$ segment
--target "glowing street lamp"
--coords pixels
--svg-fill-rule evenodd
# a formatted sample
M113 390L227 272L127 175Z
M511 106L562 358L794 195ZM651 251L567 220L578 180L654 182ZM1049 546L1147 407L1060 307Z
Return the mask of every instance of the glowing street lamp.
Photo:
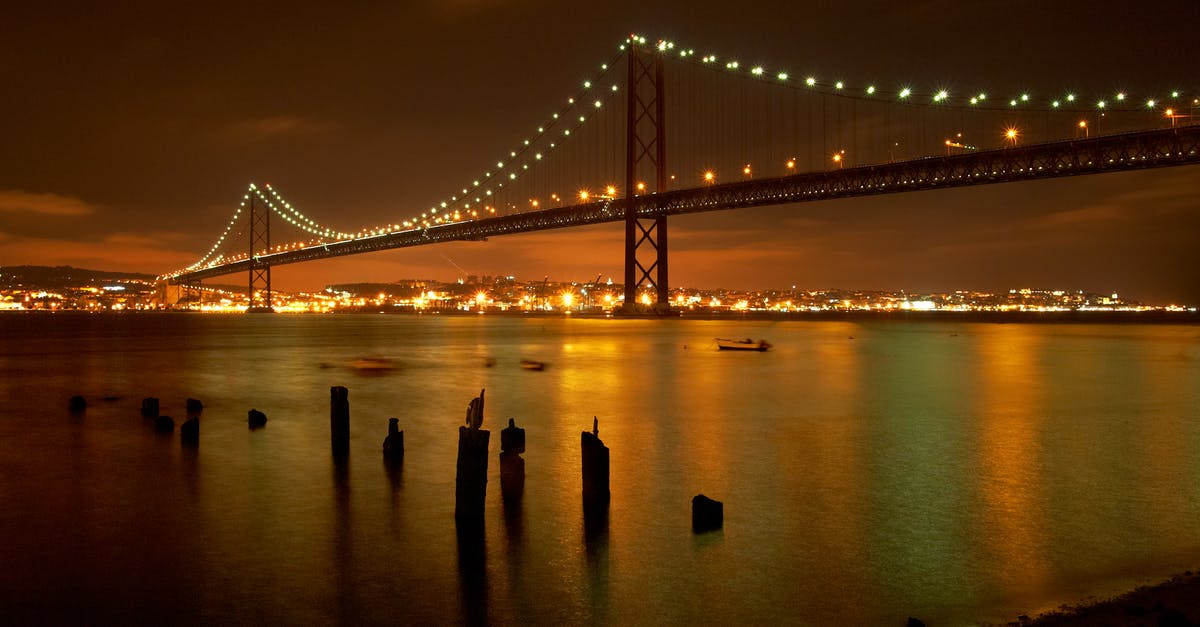
M1009 142L1011 147L1015 147L1016 146L1019 134L1018 129L1013 127L1006 128L1006 130L1004 135L1005 139Z
M752 170L750 164L746 164L743 169L743 173L745 176L750 177L752 173Z
M703 173L703 179L706 184L713 184L715 180L715 173L710 170Z
M839 152L835 153L832 157L833 162L837 165L838 169L842 169L844 164L844 160L845 150L840 150Z
M1089 137L1090 132L1087 120L1081 120L1078 122L1078 126L1084 134L1085 138Z
M788 160L785 165L787 170L790 172L794 171L796 167L796 163L794 158Z

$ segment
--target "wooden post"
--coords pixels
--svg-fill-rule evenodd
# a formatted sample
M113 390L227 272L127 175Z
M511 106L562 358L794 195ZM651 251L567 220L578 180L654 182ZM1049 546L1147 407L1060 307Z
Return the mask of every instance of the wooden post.
M610 501L609 469L610 451L598 437L598 419L594 418L593 429L591 433L585 431L581 433L582 473L582 491L585 511L591 510L596 511L606 509Z
M522 498L525 478L525 461L520 456L525 450L525 430L515 426L515 420L510 417L508 426L501 431L501 452L499 456L501 467L500 471L502 496L505 501L518 501Z
M198 444L199 440L199 421L203 408L203 404L199 400L189 397L186 401L186 412L187 418L180 428L181 439L184 443L191 444Z
M341 386L332 386L330 390L331 396L330 415L331 441L334 447L341 449L348 448L350 433L350 425L349 421L350 413L348 398L348 388Z
M159 399L154 397L149 397L142 400L141 411L142 416L146 418L158 418L160 411Z
M388 433L383 443L383 454L386 460L398 460L403 458L404 452L404 432L398 429L398 418L389 418Z
M456 504L455 513L456 519L479 519L483 516L486 491L488 459L488 451L490 432L479 428L483 421L484 390L478 397L472 400L467 409L466 426L459 426L459 436L456 479Z

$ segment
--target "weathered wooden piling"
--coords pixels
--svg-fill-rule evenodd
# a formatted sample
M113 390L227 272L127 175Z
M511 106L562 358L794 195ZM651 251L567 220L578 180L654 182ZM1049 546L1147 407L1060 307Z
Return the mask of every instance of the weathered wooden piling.
M73 413L81 413L85 411L87 407L86 399L80 395L76 395L69 398L68 407L69 411Z
M350 414L348 398L348 388L341 386L332 386L330 390L331 396L330 415L331 437L332 444L336 447L348 447L350 435L350 425L349 420Z
M160 411L160 406L159 399L155 397L147 397L142 400L141 409L141 415L146 418L158 418Z
M699 533L719 529L723 526L723 503L710 498L700 493L692 498L692 525L694 533Z
M199 443L199 428L200 426L198 417L193 417L185 420L180 427L180 433L182 442L186 444L190 444L194 445Z
M525 429L516 427L514 418L510 418L508 426L501 431L500 475L501 481L502 496L505 501L517 501L522 498L525 479L525 460L519 456L525 451Z
M174 431L175 424L174 420L171 416L163 415L159 415L154 420L154 424L156 431L163 433L169 433Z
M479 428L483 421L484 391L478 397L472 400L467 409L465 426L459 426L459 440L457 460L455 517L461 519L478 519L483 517L486 491L488 459L488 451L490 432Z
M608 507L610 500L609 466L610 452L598 436L598 419L594 418L593 429L591 433L585 431L581 433L582 473L582 491L585 510L601 510Z
M248 424L250 429L255 429L263 427L267 421L266 415L262 412L252 408L248 413Z
M189 444L199 444L199 439L200 419L203 408L202 402L193 398L188 398L186 401L186 412L187 418L180 428L180 434L183 442Z
M403 458L404 452L404 432L398 429L398 418L393 417L389 419L388 428L388 432L383 443L383 454L386 460L398 460Z

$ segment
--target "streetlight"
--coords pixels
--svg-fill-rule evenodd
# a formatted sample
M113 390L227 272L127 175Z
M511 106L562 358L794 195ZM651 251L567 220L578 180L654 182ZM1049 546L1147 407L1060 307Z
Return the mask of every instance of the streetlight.
M832 158L833 162L837 164L838 169L842 169L844 164L844 159L845 151L844 149L834 154Z
M1005 137L1012 147L1016 146L1019 133L1017 128L1013 127L1008 127L1005 132Z
M715 180L715 173L710 170L703 173L703 179L706 184L712 184Z
M1088 124L1086 120L1080 120L1078 124L1079 129L1085 134L1085 138L1089 137L1089 129Z
M1164 115L1171 120L1171 126L1175 128L1176 120L1176 116L1173 108L1169 108L1165 110Z
M743 174L748 177L750 177L752 173L751 165L750 164L746 164L743 169Z

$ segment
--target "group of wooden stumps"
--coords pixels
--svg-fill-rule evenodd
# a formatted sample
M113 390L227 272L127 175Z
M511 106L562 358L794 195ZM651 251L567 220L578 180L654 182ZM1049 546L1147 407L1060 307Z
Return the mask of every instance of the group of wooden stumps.
M456 466L455 515L457 520L476 521L483 518L487 483L490 431L482 429L485 390L481 390L480 395L470 401L466 411L465 425L460 426ZM582 494L585 517L606 513L611 497L609 477L610 450L598 436L598 419L594 418L591 432L581 431ZM507 502L519 502L523 496L525 480L525 461L521 456L526 450L525 429L517 427L511 417L507 427L501 430L500 474L502 498ZM349 450L350 430L349 390L342 386L332 386L331 391L330 416L331 440L335 453L345 454ZM692 527L696 534L723 527L723 504L700 493L692 499ZM187 418L180 427L181 442L194 445L199 443L199 419L204 407L200 400L189 398L185 401ZM388 431L383 443L384 458L394 462L404 459L404 432L399 429L399 420L393 417L388 420ZM156 430L167 433L174 430L174 418L160 414L159 398L147 398L142 401L141 415L155 421ZM254 408L247 414L251 430L265 426L266 416ZM69 408L74 414L86 410L86 401L81 395L70 398Z

